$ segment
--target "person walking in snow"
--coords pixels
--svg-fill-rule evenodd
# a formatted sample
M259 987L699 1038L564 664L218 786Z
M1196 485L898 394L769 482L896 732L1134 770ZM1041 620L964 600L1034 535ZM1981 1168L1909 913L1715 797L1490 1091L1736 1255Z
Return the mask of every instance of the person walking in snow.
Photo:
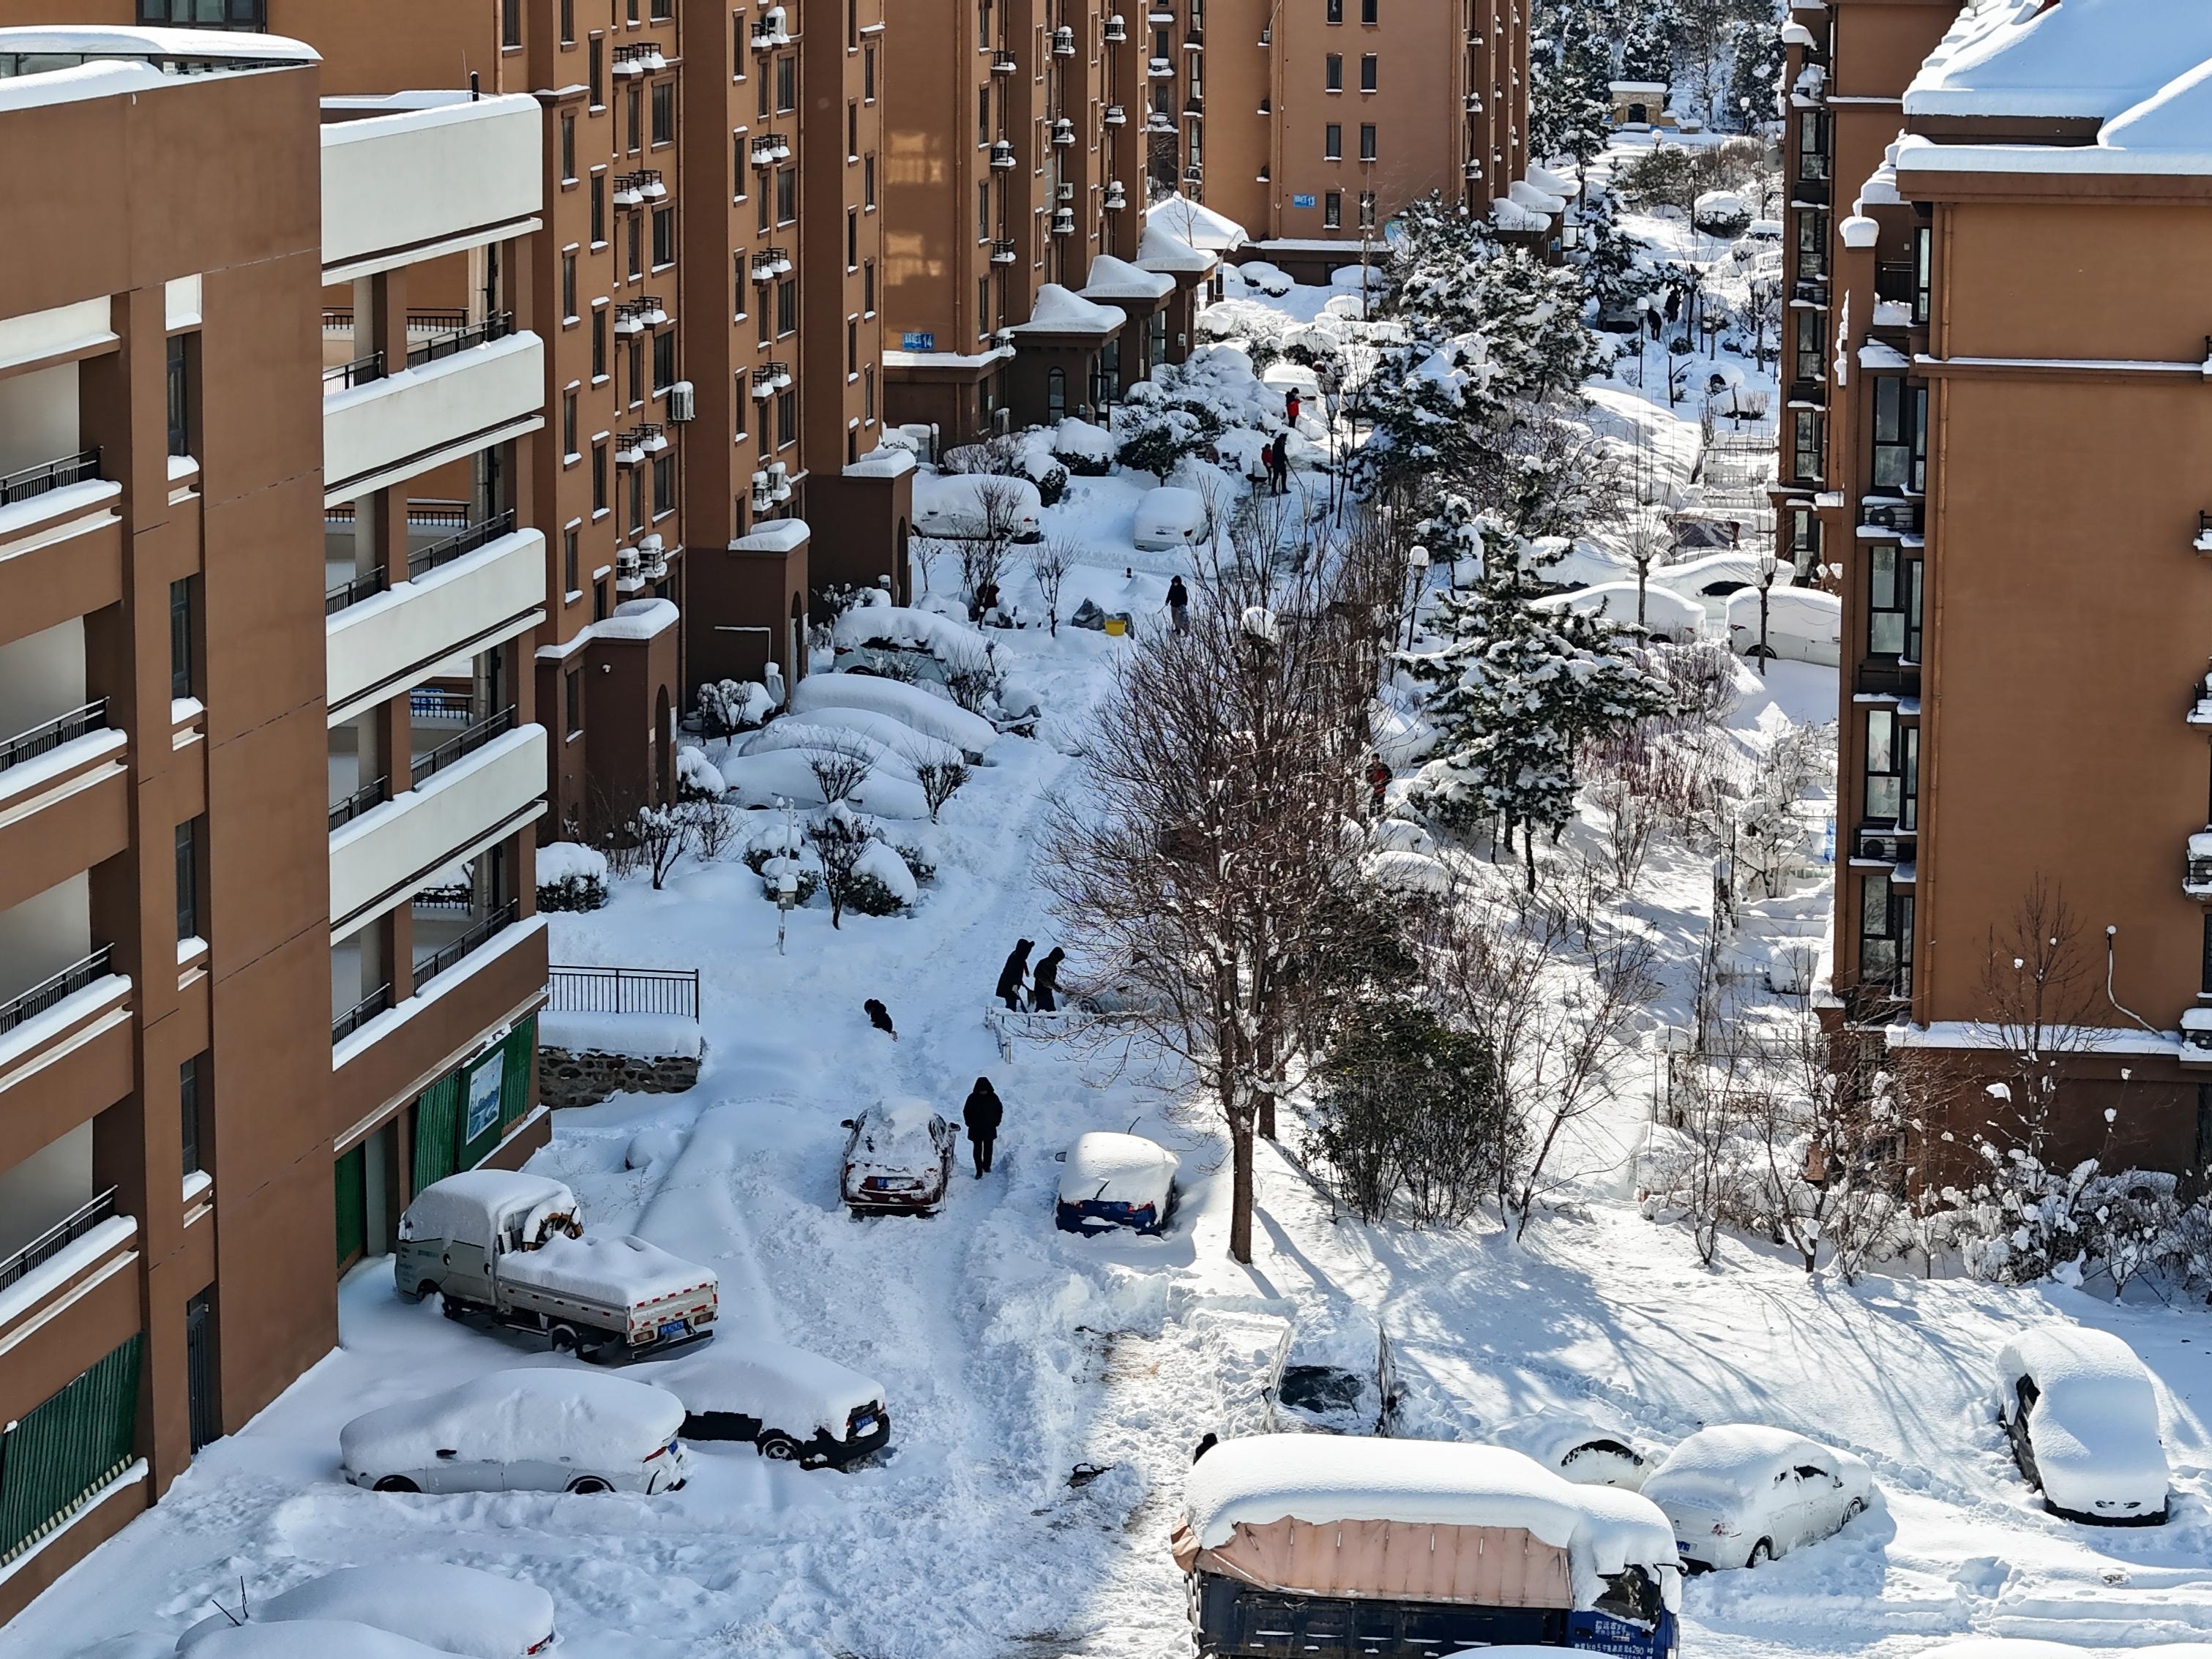
M1166 603L1170 613L1171 625L1176 631L1182 631L1187 628L1189 595L1181 576L1177 574L1172 578L1166 597Z
M1020 1012L1019 998L1028 975L1030 953L1033 948L1033 941L1021 938L1005 962L994 993L1010 1012Z
M1287 453L1287 432L1279 433L1267 453L1268 471L1273 485L1273 493L1279 496L1287 492L1288 460Z
M964 1103L963 1119L970 1139L975 1176L979 1179L991 1172L995 1140L1003 1118L1003 1104L988 1077L979 1077Z
M1065 956L1064 951L1056 946L1036 964L1033 973L1030 1004L1032 1012L1056 1012L1057 977Z
M1285 421L1289 426L1295 428L1299 417L1301 404L1300 394L1295 387L1287 392L1285 398Z

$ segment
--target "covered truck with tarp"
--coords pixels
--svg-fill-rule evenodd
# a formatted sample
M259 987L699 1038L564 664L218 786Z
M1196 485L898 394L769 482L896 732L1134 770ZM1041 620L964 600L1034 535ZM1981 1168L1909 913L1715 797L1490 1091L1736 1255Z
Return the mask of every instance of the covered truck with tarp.
M1267 1435L1227 1441L1206 1451L1192 1468L1172 1548L1188 1581L1189 1608L1200 1659L1252 1659L1289 1653L1320 1659L1425 1659L1471 1648L1516 1644L1664 1659L1675 1652L1681 1567L1670 1525L1656 1506L1632 1492L1574 1486L1522 1454L1497 1447L1350 1436Z

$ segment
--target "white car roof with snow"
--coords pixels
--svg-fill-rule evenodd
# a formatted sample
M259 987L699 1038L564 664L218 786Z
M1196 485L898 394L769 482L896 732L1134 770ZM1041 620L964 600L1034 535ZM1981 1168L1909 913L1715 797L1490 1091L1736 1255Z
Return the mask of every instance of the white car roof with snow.
M533 1213L578 1212L576 1199L570 1188L556 1180L515 1171L476 1169L445 1177L418 1191L404 1212L405 1237L448 1238L474 1235L486 1213L527 1207Z
M1136 511L1140 522L1146 520L1188 523L1202 521L1206 511L1204 501L1195 490L1170 485L1164 485L1147 492L1139 501Z
M458 1443L465 1456L491 1461L520 1461L552 1444L621 1461L636 1461L677 1435L685 1413L677 1396L648 1384L596 1371L562 1368L522 1368L489 1372L443 1393L374 1410L353 1419L340 1431L341 1452L347 1468L429 1468L439 1448Z
M190 1650L194 1659L453 1659L452 1652L358 1622L330 1619L272 1623L256 1621L216 1631Z
M555 1631L553 1597L537 1585L474 1568L444 1562L416 1560L401 1565L343 1567L294 1587L264 1601L255 1597L249 1605L253 1624L297 1623L307 1620L366 1623L466 1659L515 1659ZM220 1613L188 1629L175 1647L179 1654L202 1654L217 1632L231 1628L230 1620Z
M1144 1137L1116 1132L1091 1132L1079 1136L1066 1153L1059 1193L1062 1201L1078 1202L1100 1195L1115 1201L1140 1202L1164 1192L1181 1164L1176 1155Z
M1692 1484L1737 1490L1769 1480L1780 1471L1812 1457L1830 1464L1838 1462L1838 1454L1802 1436L1764 1425L1729 1425L1707 1427L1691 1434L1671 1450L1646 1485L1645 1492Z
M2095 1389L2112 1383L2148 1385L2148 1373L2130 1346L2119 1336L2094 1328L2052 1322L2034 1326L2015 1335L1999 1351L1998 1370L2004 1378L2032 1377L2044 1397L2054 1399L2078 1389Z

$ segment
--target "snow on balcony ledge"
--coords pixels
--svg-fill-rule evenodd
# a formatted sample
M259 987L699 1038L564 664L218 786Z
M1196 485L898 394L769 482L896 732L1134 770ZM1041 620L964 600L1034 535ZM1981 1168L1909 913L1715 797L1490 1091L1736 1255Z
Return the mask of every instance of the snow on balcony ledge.
M83 768L106 754L119 756L127 745L125 733L112 728L101 728L63 744L44 755L0 771L0 808L4 808L20 798L33 793L56 781Z
M533 916L520 921L433 978L427 988L368 1021L331 1048L331 1070L335 1074L351 1060L393 1033L432 1004L471 981L477 974L533 939L543 938L547 928L544 917Z
M121 485L110 480L91 479L64 486L0 507L0 543L32 526L83 514L104 504L119 501Z
M4 1329L30 1314L70 1281L134 1240L138 1231L135 1218L116 1215L106 1219L46 1261L37 1265L0 1294L0 1329Z
M72 1027L123 1003L132 989L129 975L112 974L95 981L0 1037L0 1076Z

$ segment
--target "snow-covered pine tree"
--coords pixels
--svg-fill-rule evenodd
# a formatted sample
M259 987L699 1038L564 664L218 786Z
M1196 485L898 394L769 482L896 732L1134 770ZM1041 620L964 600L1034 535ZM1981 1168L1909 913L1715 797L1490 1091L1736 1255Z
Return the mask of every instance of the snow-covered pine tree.
M1604 21L1595 15L1589 0L1541 0L1534 11L1536 36L1531 45L1531 132L1535 150L1541 158L1570 154L1578 167L1584 167L1605 148L1610 104L1609 82L1612 77L1612 48Z
M1592 370L1596 344L1583 320L1583 289L1573 268L1548 266L1527 249L1493 245L1486 257L1468 270L1472 301L1483 320L1499 391L1508 396L1534 399L1574 391Z
M1750 22L1737 34L1728 95L1730 115L1747 131L1754 131L1781 118L1781 80L1787 58L1778 28Z
M1443 481L1467 476L1484 453L1491 426L1501 413L1487 343L1479 333L1440 340L1420 339L1383 354L1365 386L1360 414L1372 434L1353 457L1352 474L1356 489L1367 499L1381 498L1401 506L1417 502L1424 480Z
M1631 12L1621 35L1622 47L1619 80L1671 85L1674 76L1674 9L1669 0L1646 0L1639 6L1620 9Z
M1599 318L1621 318L1632 312L1638 300L1656 289L1656 280L1646 258L1645 245L1618 224L1619 201L1609 185L1592 184L1586 188L1582 218L1586 257L1578 268L1586 292L1595 303Z

